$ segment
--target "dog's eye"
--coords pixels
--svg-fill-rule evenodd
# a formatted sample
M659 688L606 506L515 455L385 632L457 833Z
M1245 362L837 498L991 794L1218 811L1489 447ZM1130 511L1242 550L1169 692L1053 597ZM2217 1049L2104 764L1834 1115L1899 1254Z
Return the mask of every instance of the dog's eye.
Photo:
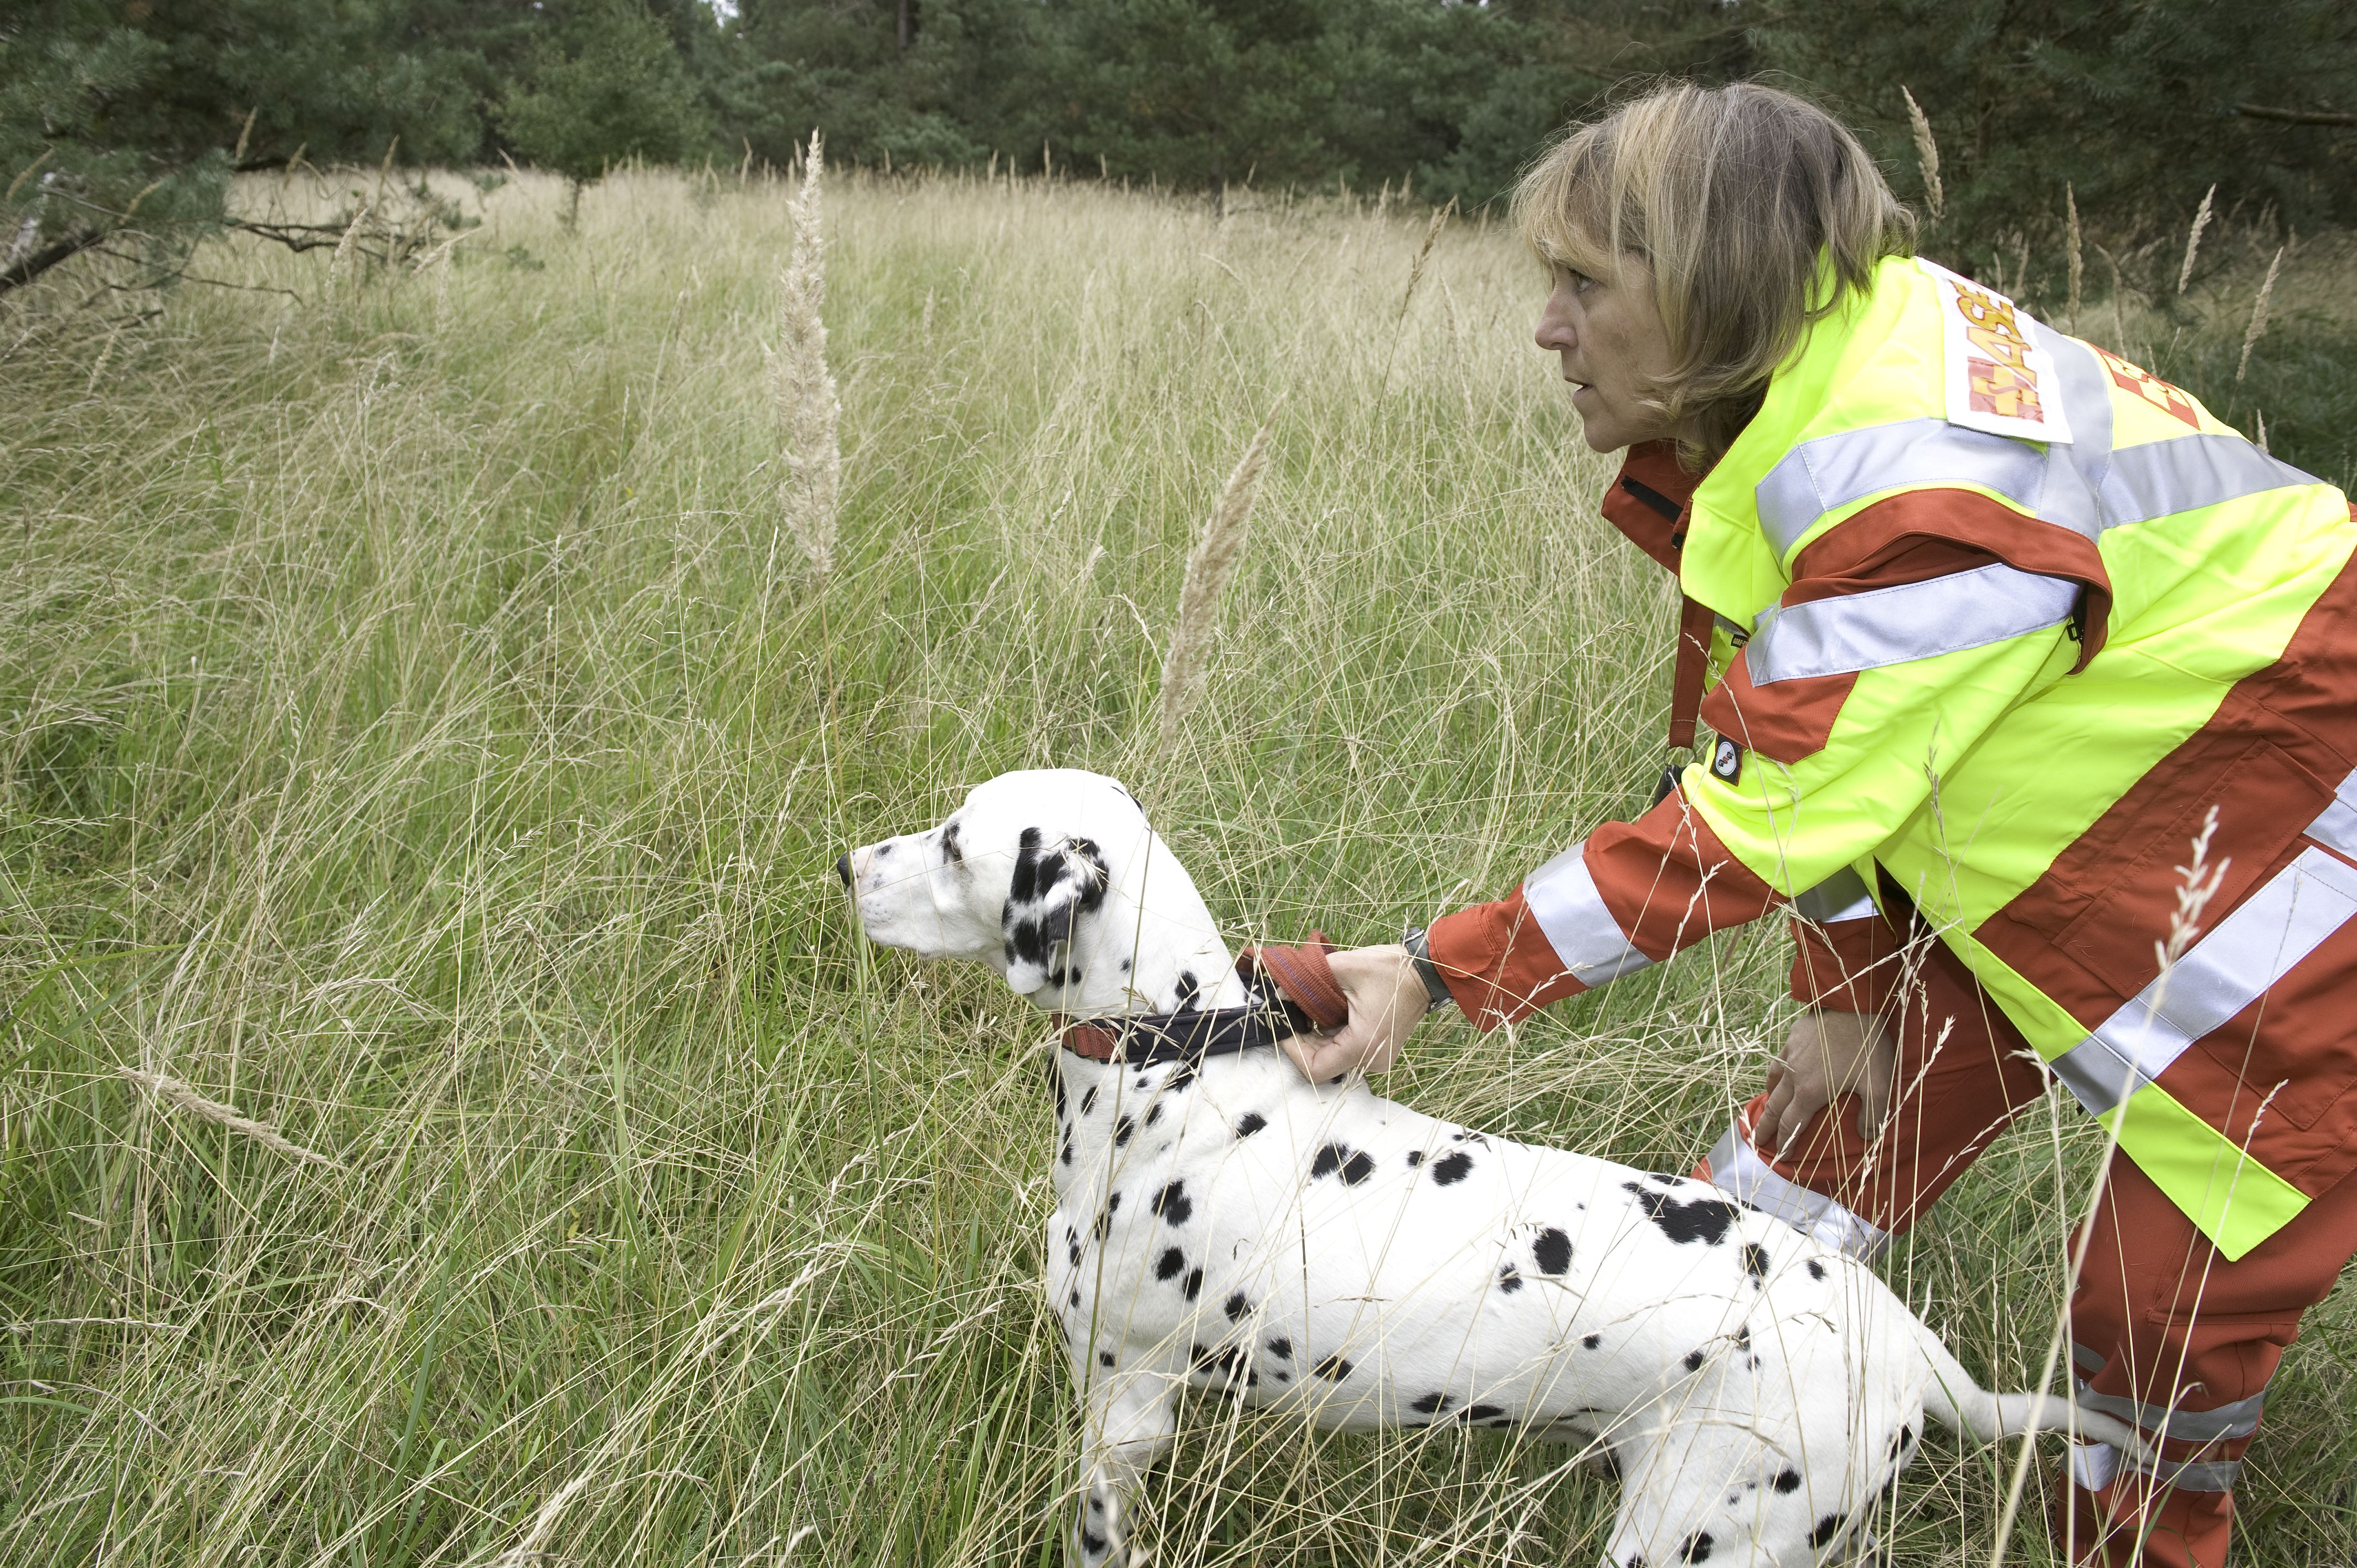
M960 824L953 821L944 825L941 833L941 846L942 856L945 862L952 865L962 865L964 857L959 839Z

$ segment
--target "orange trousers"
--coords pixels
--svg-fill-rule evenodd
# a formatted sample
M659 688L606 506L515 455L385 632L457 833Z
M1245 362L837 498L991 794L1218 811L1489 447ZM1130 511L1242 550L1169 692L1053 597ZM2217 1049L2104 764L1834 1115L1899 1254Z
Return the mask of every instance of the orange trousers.
M2357 1247L2357 1176L2343 1181L2239 1262L2227 1262L2130 1161L2116 1156L2092 1225L2083 1270L2070 1304L2071 1358L2083 1404L2133 1422L2159 1442L2158 1461L2146 1466L2105 1445L2079 1445L2051 1526L2073 1562L2217 1568L2225 1563L2233 1517L2233 1485L2259 1419L2266 1387L2306 1309L2326 1296ZM1900 1092L1886 1127L1871 1144L1857 1132L1857 1101L1846 1095L1811 1123L1784 1159L1748 1145L1767 1098L1754 1099L1714 1154L1710 1178L1825 1239L1864 1252L1929 1208L2013 1116L2045 1092L2047 1079L2026 1042L1943 945L1923 940L1911 948L1918 972L1896 997Z

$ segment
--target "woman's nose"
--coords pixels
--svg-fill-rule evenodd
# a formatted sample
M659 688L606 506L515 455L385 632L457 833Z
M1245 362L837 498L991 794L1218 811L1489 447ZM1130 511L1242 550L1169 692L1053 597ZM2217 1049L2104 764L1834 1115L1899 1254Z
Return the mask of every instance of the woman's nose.
M1540 315L1534 335L1536 345L1544 351L1556 351L1577 346L1577 333L1567 317L1549 306Z

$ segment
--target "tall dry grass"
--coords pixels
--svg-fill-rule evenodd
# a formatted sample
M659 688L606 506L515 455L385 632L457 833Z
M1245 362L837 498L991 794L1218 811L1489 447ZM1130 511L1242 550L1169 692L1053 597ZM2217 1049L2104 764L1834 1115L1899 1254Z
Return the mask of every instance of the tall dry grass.
M839 391L826 355L824 166L822 135L813 130L803 162L800 188L788 208L793 236L791 262L780 273L780 331L773 366L784 450L779 498L787 530L813 569L823 575L832 569L841 478Z
M828 868L843 846L931 820L974 779L1051 761L1123 775L1237 934L1372 940L1512 879L1598 821L1641 806L1659 754L1673 595L1593 514L1603 480L1526 329L1543 284L1495 228L1440 231L1403 314L1424 220L1238 199L1227 212L1059 184L831 178L826 308L844 460L831 571L794 596L770 592L780 427L768 363L792 187L623 174L586 193L570 235L555 180L459 193L484 225L421 274L225 246L207 271L264 292L180 291L159 321L88 338L61 289L12 306L0 338L0 672L12 721L0 739L0 1561L197 1564L1048 1563L1075 1454L1061 1354L1035 1290L1050 1127L1036 1016L980 973L920 969L857 940ZM1498 1433L1332 1439L1202 1402L1147 1495L1146 1544L1163 1563L1590 1561L1612 1494L1555 1451ZM1430 1026L1390 1089L1425 1110L1678 1170L1711 1142L1780 1028L1781 936L1736 935L1495 1037ZM2044 1105L1889 1259L1886 1272L1979 1372L2018 1383L2041 1365L2090 1130ZM2255 1562L2348 1554L2350 1306L2324 1307L2278 1377L2243 1499ZM1155 703L1187 559L1235 446L1284 396L1245 552L1208 617L1186 746L1158 749ZM1905 1563L1986 1561L2006 1456L1933 1444L1878 1527ZM288 1157L124 1079L156 1071L337 1166ZM339 189L296 177L245 186L242 199L331 211ZM2046 1562L2041 1531L2023 1522L2010 1561Z

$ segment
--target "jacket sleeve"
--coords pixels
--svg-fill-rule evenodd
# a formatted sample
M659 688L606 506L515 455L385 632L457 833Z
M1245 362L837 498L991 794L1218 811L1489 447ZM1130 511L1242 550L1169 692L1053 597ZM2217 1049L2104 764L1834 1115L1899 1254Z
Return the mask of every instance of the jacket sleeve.
M1634 822L1609 823L1533 873L1506 898L1442 918L1430 929L1429 950L1466 1015L1485 1030L1666 958L1715 930L1750 920L1866 860L1927 801L1933 779L2006 713L2080 660L2071 634L2091 601L2100 609L2109 594L2091 546L1974 491L1909 491L1859 512L1802 552L1791 588L1760 619L1701 714L1720 736L1708 762L1688 766L1675 792ZM1796 983L1828 1007L1878 1001L1871 946L1847 954L1823 941L1803 949Z

